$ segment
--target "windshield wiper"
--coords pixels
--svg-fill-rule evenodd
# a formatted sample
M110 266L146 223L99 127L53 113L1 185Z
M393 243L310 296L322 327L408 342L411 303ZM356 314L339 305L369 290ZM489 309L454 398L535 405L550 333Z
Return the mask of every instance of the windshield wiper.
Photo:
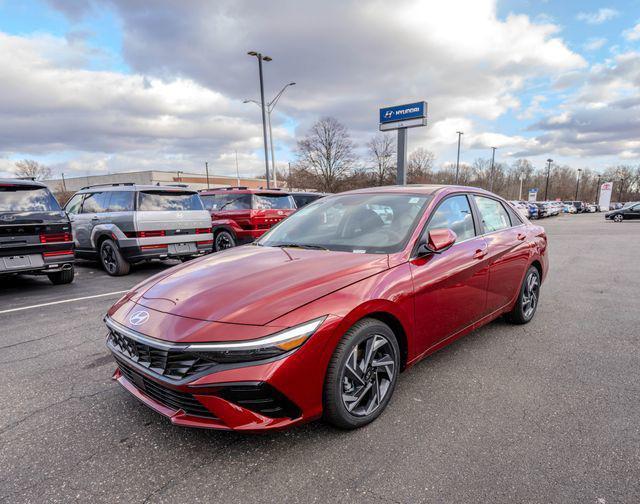
M319 245L307 244L286 243L284 244L273 245L276 247L283 248L294 248L307 249L322 250L329 251L329 249L325 247Z

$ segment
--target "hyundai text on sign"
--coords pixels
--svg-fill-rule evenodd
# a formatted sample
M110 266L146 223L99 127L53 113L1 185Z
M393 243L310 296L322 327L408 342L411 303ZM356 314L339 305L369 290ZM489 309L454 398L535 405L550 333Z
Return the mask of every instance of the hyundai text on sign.
M384 130L422 126L426 125L427 109L427 103L423 101L414 103L382 108L379 111L379 116L380 130Z

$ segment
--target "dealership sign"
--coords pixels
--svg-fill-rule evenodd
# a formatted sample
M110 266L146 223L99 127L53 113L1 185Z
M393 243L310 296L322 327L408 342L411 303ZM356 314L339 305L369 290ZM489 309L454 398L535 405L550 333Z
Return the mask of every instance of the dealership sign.
M538 189L536 188L532 189L529 189L528 194L528 201L530 202L534 202L538 199L537 198Z
M601 211L608 211L610 206L613 184L612 182L606 182L601 184L598 205Z
M382 108L379 111L379 127L381 131L420 126L425 126L427 119L427 103L425 101L401 105Z

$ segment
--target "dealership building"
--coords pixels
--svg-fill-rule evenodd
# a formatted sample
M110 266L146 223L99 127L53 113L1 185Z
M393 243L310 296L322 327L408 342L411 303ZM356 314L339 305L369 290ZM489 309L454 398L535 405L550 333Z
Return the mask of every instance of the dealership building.
M129 183L153 185L185 184L194 189L200 189L239 186L245 186L251 188L256 188L266 187L266 180L258 178L232 177L216 175L207 175L179 171L175 172L152 170L147 170L100 175L93 175L77 177L68 177L43 181L54 193L63 191L74 192L88 186L121 183ZM277 186L284 187L284 181L279 182ZM275 186L272 181L271 186Z

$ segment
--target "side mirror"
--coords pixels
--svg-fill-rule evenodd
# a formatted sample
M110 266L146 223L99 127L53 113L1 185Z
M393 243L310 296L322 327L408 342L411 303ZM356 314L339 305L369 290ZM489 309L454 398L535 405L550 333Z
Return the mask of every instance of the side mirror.
M423 239L419 245L417 252L419 257L430 254L438 254L450 248L454 244L457 239L456 233L450 229L434 229L429 231L427 239Z

